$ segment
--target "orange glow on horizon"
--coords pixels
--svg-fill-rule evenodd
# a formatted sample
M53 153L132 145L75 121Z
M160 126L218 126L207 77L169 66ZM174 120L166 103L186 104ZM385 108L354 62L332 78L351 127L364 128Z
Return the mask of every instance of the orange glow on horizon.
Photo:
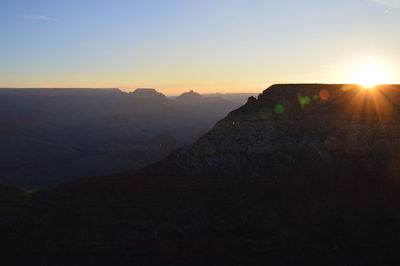
M372 90L378 85L388 84L391 83L391 78L387 69L380 64L375 62L370 62L360 65L353 75L352 74L351 80L353 83L361 85L365 90Z

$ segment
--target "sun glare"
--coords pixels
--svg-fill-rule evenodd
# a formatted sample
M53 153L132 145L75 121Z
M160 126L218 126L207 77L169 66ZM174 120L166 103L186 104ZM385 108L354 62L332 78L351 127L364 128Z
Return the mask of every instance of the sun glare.
M389 82L389 78L387 73L382 66L381 66L377 64L364 64L366 65L362 65L359 69L354 75L353 79L354 83L362 85L365 89L372 89L377 85L382 84L386 84Z

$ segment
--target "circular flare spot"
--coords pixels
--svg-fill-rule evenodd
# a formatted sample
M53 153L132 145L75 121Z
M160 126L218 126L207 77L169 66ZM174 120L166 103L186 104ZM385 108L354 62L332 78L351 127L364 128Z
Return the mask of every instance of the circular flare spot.
M343 89L341 90L345 92L353 89L353 86L351 85L345 85L341 88Z
M330 92L328 90L324 89L321 90L319 95L321 99L325 101L329 99L330 97Z
M276 106L275 104L274 111L274 112L278 114L282 114L283 113L285 109L283 105L281 104L277 104Z
M301 100L300 100L302 105L306 105L310 103L310 98L307 96L303 97L302 96Z

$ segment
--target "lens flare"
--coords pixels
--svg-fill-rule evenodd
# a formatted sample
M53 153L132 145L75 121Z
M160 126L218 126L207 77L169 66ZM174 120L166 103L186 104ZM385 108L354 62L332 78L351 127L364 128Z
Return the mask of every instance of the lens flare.
M322 89L319 94L320 100L321 98L324 102L325 101L329 100L330 96L330 92L326 89Z
M280 104L276 104L278 105L275 105L274 109L275 113L280 114L282 114L285 110L285 109L284 105Z

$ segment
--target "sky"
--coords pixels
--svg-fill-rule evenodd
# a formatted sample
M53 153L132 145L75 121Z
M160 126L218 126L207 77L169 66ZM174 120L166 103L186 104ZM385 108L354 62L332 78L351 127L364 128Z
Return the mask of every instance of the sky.
M387 83L400 83L400 0L183 0L0 0L0 87L109 87L130 90L134 88L154 88L168 95L174 95L192 89L202 93L225 92L260 92L273 83L351 83L357 70L366 65L377 65L385 74Z

